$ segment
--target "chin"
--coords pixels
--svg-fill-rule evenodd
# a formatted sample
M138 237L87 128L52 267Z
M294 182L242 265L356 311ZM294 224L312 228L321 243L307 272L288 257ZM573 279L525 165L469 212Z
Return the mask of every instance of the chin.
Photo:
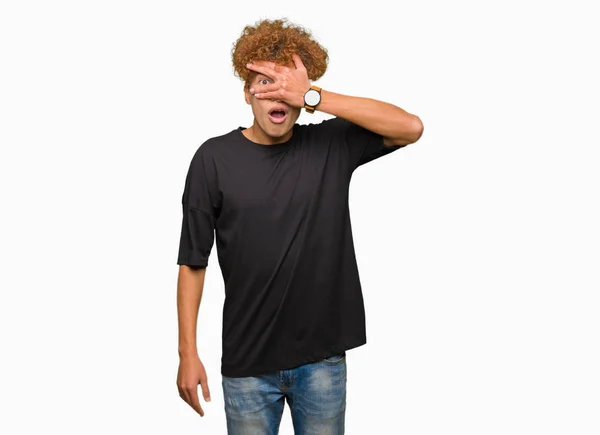
M285 120L282 124L276 124L272 123L268 118L267 120L267 128L263 130L271 136L276 137L281 137L288 133L293 127L293 123L290 124L289 120Z

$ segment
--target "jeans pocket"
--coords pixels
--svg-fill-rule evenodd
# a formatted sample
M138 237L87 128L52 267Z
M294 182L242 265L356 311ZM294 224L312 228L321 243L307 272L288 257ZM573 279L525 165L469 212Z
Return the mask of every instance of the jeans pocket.
M269 384L262 376L232 377L227 377L222 375L222 382L225 405L225 410L228 415L236 414L237 416L256 413L270 404Z
M345 360L346 354L344 350L343 352L332 355L321 360L324 363L330 365L334 365L342 363Z

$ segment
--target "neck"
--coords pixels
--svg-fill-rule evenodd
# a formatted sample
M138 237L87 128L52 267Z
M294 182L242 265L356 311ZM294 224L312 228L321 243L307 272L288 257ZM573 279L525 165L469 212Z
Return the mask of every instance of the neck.
M266 133L257 123L255 118L252 126L242 131L243 134L249 139L254 142L265 145L271 145L285 142L291 139L293 132L293 128L288 131L287 133L282 136L278 137L271 136Z

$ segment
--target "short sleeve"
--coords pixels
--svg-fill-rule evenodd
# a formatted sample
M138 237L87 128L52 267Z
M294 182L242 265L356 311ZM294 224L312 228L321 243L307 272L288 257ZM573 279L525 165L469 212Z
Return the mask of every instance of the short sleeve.
M184 191L182 197L182 209L183 213L179 248L177 264L199 267L206 267L208 263L208 258L214 243L215 227L219 209L218 205L213 201L216 190L216 175L207 162L201 145L194 155L190 164L185 181Z
M407 145L388 146L384 145L382 136L342 118L337 117L332 120L342 130L341 135L343 146L347 147L351 160L353 169L378 158L384 156L404 147Z

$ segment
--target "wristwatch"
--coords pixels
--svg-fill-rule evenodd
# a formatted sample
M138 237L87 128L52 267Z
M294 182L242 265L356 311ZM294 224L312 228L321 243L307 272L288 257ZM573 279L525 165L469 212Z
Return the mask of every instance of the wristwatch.
M321 101L321 90L322 88L312 85L309 90L305 93L304 98L305 110L309 113L314 113L316 107Z

